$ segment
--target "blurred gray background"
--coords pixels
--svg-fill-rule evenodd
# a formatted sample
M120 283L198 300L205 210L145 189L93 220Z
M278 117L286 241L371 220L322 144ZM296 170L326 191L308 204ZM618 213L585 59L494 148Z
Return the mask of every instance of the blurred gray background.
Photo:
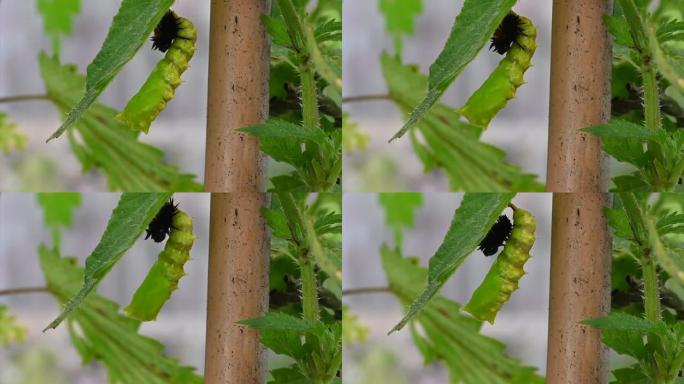
M58 128L61 122L58 112L48 100L0 104L0 111L6 112L22 131L30 135L27 150L2 157L0 164L0 191L107 191L106 177L99 171L92 171L85 175L81 175L81 165L74 156L65 136L46 145L46 138ZM174 99L154 123L148 135L141 135L142 141L156 146L164 151L166 161L177 166L184 172L195 174L200 182L203 178L206 110L209 1L178 0L173 7L179 14L192 20L198 32L197 48L190 67L182 76L183 84L177 90ZM43 20L38 13L35 0L25 1L1 1L0 6L0 97L45 93L37 61L37 55L42 49L52 53L50 40L43 33ZM82 74L98 51L105 37L112 19L119 7L119 1L81 1L81 13L74 18L73 35L62 40L61 62L77 64ZM144 45L99 98L99 102L120 110L139 88L161 57L160 52L151 50L151 45Z
M550 38L552 1L520 0L514 8L515 11L532 19L538 30L538 48L533 59L533 66L525 75L526 84L519 88L516 97L492 122L482 137L484 141L502 148L508 155L507 161L520 166L526 172L537 174L542 183L546 177L547 130L548 114ZM449 191L448 179L439 172L423 174L423 166L415 154L407 137L388 145L387 140L401 127L403 120L400 112L391 102L383 101L345 104L345 111L350 113L350 119L360 124L360 129L371 137L369 148L360 152L345 152L344 171L344 189L350 191ZM385 20L378 8L378 0L366 1L347 1L343 3L343 92L345 97L372 94L385 94L387 90L379 63L379 56L384 51L393 52L393 41L385 31ZM429 67L444 46L456 16L461 9L463 1L424 0L423 13L417 18L415 35L404 40L403 62L419 64L422 72L427 73ZM502 57L484 49L451 86L440 102L456 107L460 107L497 65Z
M42 334L42 329L59 313L60 308L53 297L43 292L21 295L0 297L0 304L6 304L19 323L29 326L29 334L25 343L0 348L0 384L30 383L25 380L27 373L48 375L51 384L68 384L106 383L106 372L96 363L83 367L79 356L70 341L64 325ZM186 275L155 321L142 324L140 333L159 339L166 347L165 353L178 359L184 364L196 367L200 375L203 369L205 331L209 201L209 194L175 194L174 198L183 210L193 217L194 231L197 238L191 251L191 260L185 264ZM37 249L41 243L51 244L51 235L43 223L43 212L32 193L1 193L0 198L0 290L21 287L45 286L45 281L39 265ZM73 229L63 231L62 255L77 256L82 265L99 240L120 195L112 193L90 193L82 195L82 204L75 212ZM142 241L142 236L99 285L98 293L126 306L164 245L150 241Z
M391 376L393 384L434 384L448 382L448 371L439 363L424 367L422 357L413 343L410 332L406 330L387 336L387 332L402 318L404 312L398 301L388 293L345 296L344 301L371 331L368 342L345 346L343 378L351 383L372 384L374 377ZM483 324L483 333L499 339L507 345L509 354L522 360L525 364L537 367L541 373L545 372L548 304L548 279L550 248L551 194L518 194L513 203L531 211L537 219L536 241L532 251L532 257L525 267L527 273L520 282L520 287L500 312L494 325ZM393 244L393 233L386 227L384 209L378 204L378 195L370 193L345 193L343 201L343 285L345 289L369 287L386 287L387 283L379 255L380 244ZM418 210L415 228L404 232L404 255L419 256L424 267L442 241L456 209L460 204L463 194L449 193L423 194L423 206ZM462 303L466 302L484 277L494 259L485 257L476 250L462 265L441 290L441 294Z

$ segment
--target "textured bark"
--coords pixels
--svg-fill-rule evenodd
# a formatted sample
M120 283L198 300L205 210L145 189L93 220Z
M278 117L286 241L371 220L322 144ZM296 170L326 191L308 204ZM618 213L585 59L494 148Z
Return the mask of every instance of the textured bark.
M268 118L270 53L270 42L269 37L260 19L263 14L270 14L270 0L212 0L211 5L206 149L205 166L205 190L211 192L265 191L265 159L259 148L258 139L235 130L262 122Z
M260 213L261 207L268 206L269 196L263 193L242 193L238 194L212 194L210 226L208 289L205 364L205 383L210 384L234 383L239 384L265 384L267 370L265 351L259 341L258 332L243 325L236 324L237 321L262 316L268 309L270 241L266 224Z

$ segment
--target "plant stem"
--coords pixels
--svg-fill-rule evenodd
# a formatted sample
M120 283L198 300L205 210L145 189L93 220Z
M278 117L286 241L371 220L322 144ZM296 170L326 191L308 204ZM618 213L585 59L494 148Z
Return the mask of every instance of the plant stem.
M0 296L13 295L19 294L36 293L50 293L49 289L46 287L27 287L25 288L17 288L2 290L0 290Z
M658 84L655 69L649 64L644 64L643 74L644 92L644 114L646 127L650 129L659 129L661 126L661 120Z
M649 218L644 215L634 193L622 192L618 194L624 205L635 240L639 246L640 252L639 258L642 268L644 287L644 305L646 318L652 321L656 321L660 320L660 299L656 266L656 259L653 254L653 248L657 243L658 239L653 236L658 236L652 223L648 222Z
M319 121L317 95L316 83L313 69L310 62L307 57L303 58L304 62L300 65L300 69L302 85L302 104L303 124L305 128L312 129L317 129L319 125Z
M389 94L371 94L369 95L365 95L351 96L343 98L341 102L345 103L363 102L370 101L386 101L393 100Z
M651 321L658 321L661 319L660 304L660 298L656 262L653 257L649 257L642 262L644 289L644 305L646 318Z
M302 289L302 296L303 318L310 321L318 321L318 307L317 284L316 276L314 266L314 258L310 251L311 246L305 233L305 225L303 221L302 214L292 193L288 192L276 192L286 217L293 241L298 245L298 253L296 256L300 269L300 274Z
M343 296L356 295L370 294L377 293L393 293L389 287L365 287L361 288L354 288L341 291Z
M302 298L303 318L308 321L313 322L317 322L319 313L318 311L318 307L317 284L313 261L309 254L304 255L298 255L301 257L300 262L300 271L302 283Z
M35 94L33 95L21 95L4 97L0 97L0 103L4 103L24 101L47 100L51 100L49 96L46 94Z

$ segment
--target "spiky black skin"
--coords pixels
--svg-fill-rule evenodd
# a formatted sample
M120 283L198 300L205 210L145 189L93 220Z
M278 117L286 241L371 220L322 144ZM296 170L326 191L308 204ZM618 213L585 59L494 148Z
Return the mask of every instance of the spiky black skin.
M501 215L480 243L478 249L482 251L485 256L490 256L495 254L498 250L508 239L511 233L513 226L507 215Z
M174 40L177 38L179 30L179 25L177 17L170 9L163 17L159 23L155 28L153 37L150 39L153 41L152 50L157 49L165 53L171 46Z
M495 32L491 39L490 49L499 54L503 55L508 52L516 40L522 32L522 29L520 25L520 17L511 11L503 20Z
M172 228L172 222L175 215L179 213L178 204L174 204L173 199L170 199L159 211L151 222L146 230L147 234L145 239L151 238L158 243L163 241L170 232Z

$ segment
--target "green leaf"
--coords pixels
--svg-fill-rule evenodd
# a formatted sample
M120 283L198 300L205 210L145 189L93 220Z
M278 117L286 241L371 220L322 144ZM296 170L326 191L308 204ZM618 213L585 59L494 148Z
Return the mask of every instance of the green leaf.
M611 312L608 316L582 321L583 324L589 325L595 328L605 330L628 331L635 331L643 333L653 332L657 330L662 326L658 323L655 323L646 319L621 312Z
M644 140L644 141L652 138L657 135L656 131L647 128L642 125L636 124L626 120L618 119L612 119L609 123L582 129L582 131L589 132L601 137L626 138L630 138Z
M428 93L423 100L414 110L402 128L390 141L400 137L424 115L437 101L451 84L463 70L468 63L472 61L509 12L517 0L466 0L461 11L457 17L445 46L439 56L430 68Z
M614 229L614 235L620 237L624 239L633 239L633 236L631 228L629 224L628 217L623 209L618 209L604 208L604 216L608 219L609 225Z
M452 107L442 104L437 104L416 125L417 129L411 131L411 139L416 153L424 164L426 172L438 167L448 175L452 190L472 192L513 191L543 191L545 187L535 181L535 176L523 173L519 168L506 162L506 154L498 148L480 141L482 128L462 122L459 115ZM392 99L406 116L420 100L427 87L427 78L418 72L417 67L404 64L384 53L381 58L383 71Z
M397 35L405 34L406 35L412 35L415 30L415 19L423 10L422 0L379 0L379 6L380 10L385 17L386 23L386 29L390 34Z
M669 54L659 42L652 28L647 28L647 36L649 40L649 44L648 44L653 61L659 72L666 79L682 93L684 90L684 66L682 63L682 58Z
M0 150L6 155L15 150L23 150L25 147L29 137L17 130L16 124L12 123L5 113L0 112Z
M280 312L269 312L265 316L239 321L238 323L250 326L250 327L261 331L265 330L278 331L291 331L301 333L307 333L315 330L321 325L309 322L303 319L299 318Z
M123 193L117 206L114 210L100 241L86 261L85 275L82 287L69 301L61 314L46 327L46 329L55 328L72 312L76 309L134 243L149 224L163 205L167 202L172 193Z
M175 0L122 0L121 6L113 20L106 38L100 50L92 62L88 65L85 92L80 101L69 113L65 121L56 132L51 135L48 141L58 137L68 128L78 120L125 65L148 39L151 33Z
M12 343L23 342L26 338L28 332L27 329L16 321L16 317L10 314L6 306L0 304L0 345L7 346Z
M286 368L280 368L272 370L270 373L273 377L274 380L267 382L270 384L310 384L310 380L305 376L296 368L292 367Z
M37 7L39 12L43 18L44 26L44 31L51 37L52 41L53 53L58 56L61 50L61 35L71 35L73 26L73 17L80 13L80 0L37 0Z
M403 236L401 231L405 228L412 228L415 224L415 216L416 210L423 204L423 195L420 193L380 193L379 198L380 204L384 207L386 220L387 225L393 229L395 237L395 242L396 246L401 246Z
M108 177L110 188L116 190L141 192L158 191L200 191L204 188L193 180L195 176L180 173L177 168L163 162L164 153L156 148L140 142L137 133L131 130L115 119L116 111L106 106L96 103L89 108L75 125L75 129L67 131L72 149L83 165L84 172L95 166L100 167ZM39 60L42 75L49 96L60 112L67 113L78 100L84 88L85 78L77 72L76 66L71 65L62 65L57 58L50 58L44 53L40 53Z
M312 141L320 144L325 139L325 135L321 129L308 129L298 125L279 119L271 119L263 123L239 129L238 130L264 139L264 137L277 139L288 138L296 139L302 141Z
M358 316L351 312L348 306L344 305L342 311L342 336L345 344L357 342L364 342L367 340L370 330L359 320Z
M54 228L65 227L67 228L72 226L73 222L73 212L81 203L81 197L80 193L38 193L36 196L38 202L43 209L44 215L44 221L47 226Z
M411 325L423 332L413 334L423 339L420 343L420 351L428 361L441 360L448 369L452 383L472 384L493 383L529 384L540 384L546 381L535 372L535 368L525 366L519 361L505 354L506 347L499 341L481 334L480 329L483 322L460 313L460 304L438 295L425 305L424 309L411 319ZM381 249L382 264L387 276L390 288L405 307L417 299L427 279L428 272L413 259L403 257L398 251L394 251L383 245Z
M656 258L658 265L677 281L680 285L684 286L684 252L680 248L674 249L667 249L659 235L655 225L651 220L646 220L648 235L652 256Z
M629 26L625 18L620 16L604 16L604 20L608 28L609 32L613 35L615 43L629 47L633 47L634 43L630 34Z
M434 255L430 260L427 285L418 299L413 302L405 316L390 332L398 331L415 315L422 309L439 290L467 257L478 245L515 195L515 193L504 193L500 194L492 193L466 193L459 207L456 212L448 231L442 243Z
M387 32L394 38L396 54L400 56L402 45L402 35L414 35L415 27L415 18L422 13L423 9L422 0L379 0L379 7L385 18Z
M157 341L139 334L140 322L119 314L119 305L93 292L77 307L67 319L69 332L72 342L86 364L94 359L99 361L107 368L110 383L190 384L201 384L204 380L194 372L194 368L183 366L173 359L162 354L164 346ZM61 257L56 250L51 250L42 244L39 250L41 267L47 281L48 288L58 301L63 304L78 292L84 277L84 270L75 264L74 259Z

